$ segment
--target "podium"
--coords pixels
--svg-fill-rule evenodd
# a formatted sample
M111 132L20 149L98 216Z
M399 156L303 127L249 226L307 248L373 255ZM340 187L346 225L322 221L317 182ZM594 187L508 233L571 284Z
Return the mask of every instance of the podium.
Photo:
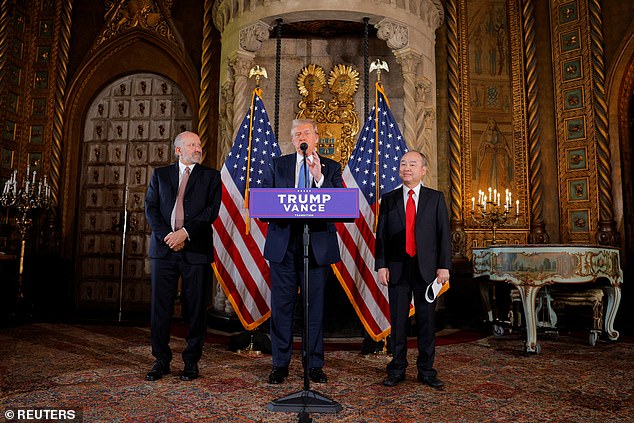
M309 340L309 324L308 320L310 303L309 298L309 258L310 236L309 225L311 221L332 222L352 221L359 216L359 190L342 188L254 188L250 190L249 206L250 216L266 220L278 219L293 220L303 223L303 262L304 278L302 288L304 300L304 320L303 333L304 383L302 390L272 401L267 407L272 412L293 412L298 413L299 423L311 423L310 413L335 413L341 411L342 407L339 403L310 388L310 382L309 371L310 367Z

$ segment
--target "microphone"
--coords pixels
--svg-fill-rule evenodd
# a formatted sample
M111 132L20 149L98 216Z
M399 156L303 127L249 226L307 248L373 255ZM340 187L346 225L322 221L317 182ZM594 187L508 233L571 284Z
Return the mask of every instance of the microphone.
M304 179L303 178L304 186L303 188L308 188L309 181L308 174L307 150L308 146L306 142L302 142L300 145L300 149L302 152L304 157L303 162L304 160L304 165L302 166ZM301 173L301 168L300 171Z
M308 147L307 143L304 142L300 144L300 149L303 153L304 156L306 156L306 152Z

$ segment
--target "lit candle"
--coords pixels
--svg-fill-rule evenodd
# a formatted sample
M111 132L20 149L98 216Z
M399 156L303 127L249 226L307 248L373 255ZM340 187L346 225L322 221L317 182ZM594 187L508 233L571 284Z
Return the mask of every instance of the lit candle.
M492 190L492 188L490 187L488 187L488 199L491 200Z
M475 197L472 197L472 211L476 210L475 209Z
M483 203L484 211L486 211L487 200L487 196L485 194L483 197Z
M500 194L498 191L497 196L497 206L500 206Z
M516 215L520 214L519 213L519 200L516 200Z
M36 176L37 172L35 169L33 172L32 179L32 183L35 184Z

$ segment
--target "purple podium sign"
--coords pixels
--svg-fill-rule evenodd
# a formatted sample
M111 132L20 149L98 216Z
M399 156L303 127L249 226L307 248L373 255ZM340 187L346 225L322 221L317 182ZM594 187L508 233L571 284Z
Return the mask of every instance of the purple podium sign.
M249 193L249 213L252 218L280 218L284 219L295 218L326 219L356 219L359 215L359 189L345 188L316 188L308 189L286 188L252 188Z

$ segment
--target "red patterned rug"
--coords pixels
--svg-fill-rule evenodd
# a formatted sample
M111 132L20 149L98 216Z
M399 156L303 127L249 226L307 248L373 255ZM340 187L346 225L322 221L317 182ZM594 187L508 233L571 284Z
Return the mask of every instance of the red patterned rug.
M406 381L393 389L382 386L386 358L365 358L352 348L327 348L325 369L330 383L310 386L315 390L339 402L343 408L338 414L311 414L315 422L403 423L412 422L633 422L634 414L634 347L632 338L613 343L600 340L594 348L587 344L587 338L563 336L556 339L540 339L542 354L528 355L521 352L522 340L519 336L474 338L456 332L438 338L436 366L446 385L443 390L434 390L415 381L416 369L410 365ZM146 382L143 377L152 364L149 345L149 330L145 328L38 323L0 330L0 405L2 413L24 409L71 409L79 412L85 422L297 422L296 414L271 412L266 407L271 401L300 390L304 383L298 354L294 355L290 376L284 385L268 386L266 379L270 366L270 356L250 357L229 352L221 337L211 336L200 364L201 377L193 382L182 382L177 378L183 364L176 360L172 364L173 374L157 382ZM177 358L183 346L183 339L176 337L171 342ZM415 362L415 350L410 349L410 364ZM445 341L459 338L466 342L454 343Z

